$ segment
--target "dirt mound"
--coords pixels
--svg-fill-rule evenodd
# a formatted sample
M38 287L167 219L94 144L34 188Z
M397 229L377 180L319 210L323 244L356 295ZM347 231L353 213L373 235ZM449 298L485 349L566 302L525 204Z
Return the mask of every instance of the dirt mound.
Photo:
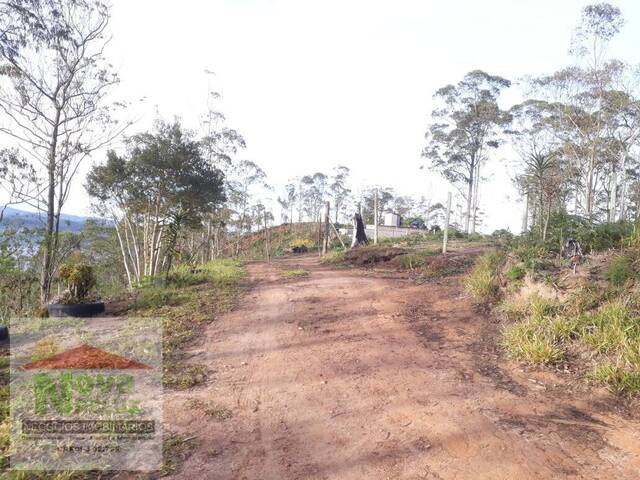
M370 247L366 248L355 248L346 252L344 258L344 263L355 265L370 265L387 262L396 257L407 253L407 250L393 247Z
M149 369L150 367L141 363L102 350L88 345L82 345L45 359L30 363L21 367L25 370L42 369Z

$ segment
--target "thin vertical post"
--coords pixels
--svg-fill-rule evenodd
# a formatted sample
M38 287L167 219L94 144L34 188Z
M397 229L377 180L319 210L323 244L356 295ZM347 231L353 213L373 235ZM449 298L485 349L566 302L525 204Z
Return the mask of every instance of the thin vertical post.
M529 191L528 190L525 196L525 203L524 216L523 214L521 233L523 234L527 233L528 229L529 206L530 195Z
M448 192L447 202L447 206L445 218L445 226L444 230L443 239L442 253L445 254L447 253L448 234L450 219L450 212L451 208L452 196L451 192Z
M267 262L270 263L269 239L268 221L267 212L265 208L264 212L264 216L265 236L265 245Z
M329 243L329 223L330 207L330 203L328 200L325 205L324 228L324 234L322 250L322 256L326 255L328 249Z
M378 244L378 188L375 189L374 198L374 244Z

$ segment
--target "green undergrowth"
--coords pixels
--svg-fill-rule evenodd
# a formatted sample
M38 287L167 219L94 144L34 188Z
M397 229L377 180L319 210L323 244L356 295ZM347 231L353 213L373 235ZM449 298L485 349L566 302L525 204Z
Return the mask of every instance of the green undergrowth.
M573 297L564 302L546 300L534 295L518 302L505 302L501 307L504 317L511 321L503 330L502 343L505 349L513 358L532 364L557 364L570 359L571 352L586 352L587 363L580 366L587 380L606 385L617 392L632 394L640 392L640 314L637 295L621 294L603 302L591 310L580 308L593 306L594 300L591 290L585 289L574 293Z
M605 386L617 393L625 395L637 395L640 390L640 249L635 248L591 254L578 267L575 275L569 263L546 245L514 242L502 251L489 252L479 257L465 281L465 288L476 303L492 304L504 320L500 341L501 345L511 358L527 364L553 366L570 366L587 382ZM598 237L592 238L591 245L621 244L621 240L607 229L603 229L613 240L608 243Z
M163 383L166 388L185 389L198 385L206 379L207 371L203 366L187 363L184 355L185 347L201 335L205 325L231 309L235 303L239 292L239 282L245 275L240 261L221 259L212 261L195 269L187 267L178 267L165 279L147 280L137 288L133 299L126 312L129 317L163 317ZM113 472L48 472L22 471L8 472L10 439L8 367L8 350L0 353L0 478L14 480L89 480L113 478ZM160 474L167 475L176 472L183 461L194 448L194 439L179 435L167 435L164 440L163 453L164 465ZM53 320L68 323L74 319L43 319L36 325L40 330L53 327ZM230 411L219 408L204 412L218 419L229 418ZM47 356L53 352L54 345L42 344L34 354Z
M199 336L205 325L232 308L235 303L239 289L239 283L245 274L241 262L231 259L217 259L196 268L178 267L167 278L160 282L149 281L137 289L134 301L129 310L129 316L154 316L163 318L163 382L166 387L181 389L190 388L206 380L206 370L203 366L190 364L183 361L183 348Z

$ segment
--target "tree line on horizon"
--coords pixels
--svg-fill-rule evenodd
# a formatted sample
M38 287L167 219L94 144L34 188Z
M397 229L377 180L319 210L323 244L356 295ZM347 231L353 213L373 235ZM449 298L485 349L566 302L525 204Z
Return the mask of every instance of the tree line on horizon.
M256 162L242 158L246 142L241 133L230 127L216 106L217 92L207 92L206 111L196 132L184 128L179 121L157 120L150 131L130 133L132 122L122 119L128 103L112 100L120 80L104 54L109 38L110 6L99 0L15 0L0 4L0 132L17 146L0 150L0 185L7 199L0 207L0 221L7 205L27 204L44 212L47 223L37 238L37 259L17 259L19 232L0 237L1 261L15 269L37 271L40 301L49 300L60 264L88 238L119 257L120 269L130 287L148 278L168 272L176 262L201 263L221 255L238 255L242 235L276 224L272 204L280 205L280 223L319 221L326 201L331 201L333 223L347 223L360 206L366 223L373 223L374 190L378 195L378 215L389 209L408 219L418 218L429 225L442 223L445 208L436 198L401 195L382 185L353 189L348 166L338 165L329 172L314 172L291 179L277 197L264 171ZM640 123L636 84L639 72L621 61L607 58L607 46L624 25L620 9L604 3L585 7L571 47L576 64L550 75L527 78L521 81L526 100L506 110L499 106L500 94L512 85L510 80L478 70L468 73L460 82L438 89L422 155L429 171L439 173L459 191L453 211L453 226L471 235L483 221L480 196L485 165L499 146L510 145L517 154L518 174L514 180L527 206L522 228L545 241L550 224L570 215L588 222L637 220L640 209L640 172L637 152ZM110 228L96 226L82 239L61 233L60 218L80 166L92 155L107 149L106 158L91 169L84 184L97 212L113 221ZM109 149L115 140L123 141L123 149Z
M550 224L565 221L569 218L586 223L603 222L638 221L640 213L640 157L638 153L640 127L639 68L609 56L609 45L625 24L620 9L607 2L585 6L579 24L574 33L570 49L574 63L551 74L527 77L519 81L524 100L508 109L502 109L498 101L501 93L513 85L510 80L478 70L468 73L460 82L440 88L433 96L437 106L432 113L432 121L426 134L426 145L422 153L430 167L452 183L466 202L465 232L475 232L479 207L479 193L484 180L482 172L493 151L506 143L512 147L519 172L513 180L524 200L525 209L522 232L529 232L546 241Z

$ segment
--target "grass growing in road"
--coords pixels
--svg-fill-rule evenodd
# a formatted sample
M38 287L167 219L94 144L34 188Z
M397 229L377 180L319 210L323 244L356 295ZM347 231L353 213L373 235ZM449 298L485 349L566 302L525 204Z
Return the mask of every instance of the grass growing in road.
M296 278L309 276L309 272L306 270L299 268L297 269L292 269L281 272L281 275L286 278Z
M177 472L186 458L188 458L196 447L196 442L194 438L183 436L185 435L172 434L165 437L163 441L162 453L163 455L163 466L160 473L162 477L168 476Z

